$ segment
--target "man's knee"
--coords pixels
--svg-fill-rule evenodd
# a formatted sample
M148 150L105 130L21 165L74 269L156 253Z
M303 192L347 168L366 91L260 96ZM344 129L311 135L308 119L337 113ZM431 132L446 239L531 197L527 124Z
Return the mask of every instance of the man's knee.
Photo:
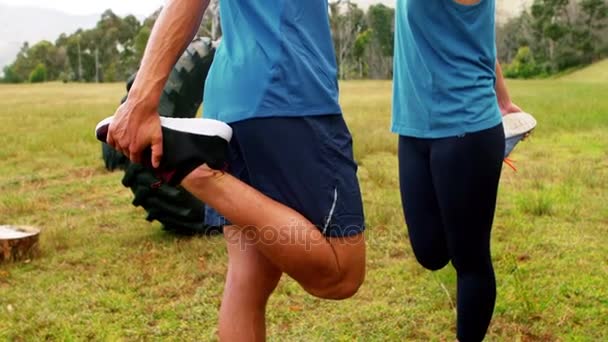
M325 299L339 300L350 298L356 294L364 281L366 269L366 250L365 237L362 233L354 236L329 239L337 259L337 267L329 268L326 273L321 273L319 277L311 282L312 286L304 287L308 292L317 297Z
M331 273L319 273L317 278L308 283L313 286L304 286L305 289L314 296L324 299L337 300L347 299L355 295L364 282L366 269L364 258L360 260L348 260L352 263L345 263L338 270Z
M350 298L356 294L363 283L365 277L358 277L360 278L343 279L331 281L327 281L321 286L316 286L312 288L306 288L307 292L319 298L331 300L341 300Z

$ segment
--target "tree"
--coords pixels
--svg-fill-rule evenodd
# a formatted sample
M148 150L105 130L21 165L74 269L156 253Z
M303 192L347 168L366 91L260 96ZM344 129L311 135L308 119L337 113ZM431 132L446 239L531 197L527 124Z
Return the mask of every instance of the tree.
M140 23L134 16L130 15L123 18L118 16L110 10L106 10L102 15L95 29L87 31L83 35L89 45L86 46L88 54L96 59L99 63L98 67L102 75L112 67L115 71L115 76L119 79L124 79L136 70L140 56L138 54L136 43L136 39L141 31L142 27ZM93 65L92 72L94 76L98 71ZM87 79L92 78L88 74Z
M535 0L529 12L525 12L520 16L497 28L497 41L499 60L506 62L516 59L521 47L529 47L530 56L534 56L535 65L543 70L539 74L551 74L570 68L584 65L608 56L608 0Z
M542 71L536 62L533 56L529 47L525 46L519 48L517 55L511 63L504 66L505 77L516 78L531 78L540 75Z
M564 63L564 59L572 59L572 53L571 48L573 44L572 39L572 23L568 11L570 0L535 0L531 8L531 12L533 20L532 25L534 32L534 40L539 43L532 46L534 55L546 64L546 69L552 72L558 71L564 67L564 64L570 64L570 62Z
M28 51L29 65L35 65L37 68L40 64L44 65L47 70L47 79L56 79L61 71L61 67L64 63L63 58L64 56L58 50L54 44L48 41L41 41L32 46Z
M583 58L586 63L590 63L597 59L601 58L602 47L606 42L605 35L600 34L607 25L608 11L608 4L603 0L580 0L581 13L579 21L578 30L576 30L577 45L583 54Z
M336 53L336 58L339 70L339 78L344 79L348 78L350 69L357 67L357 62L354 58L353 53L353 47L360 32L364 30L366 25L364 12L349 0L338 0L330 3L330 22L333 35L334 46Z
M29 79L29 75L36 65L29 59L29 51L30 47L27 41L22 44L22 45L15 61L10 67L15 79L21 82L27 81Z
M2 80L3 83L21 83L25 80L17 73L16 73L13 66L5 66L3 69L4 76Z
M367 59L369 64L369 73L371 78L392 78L392 73L394 42L394 9L381 4L369 6L367 17L367 22L371 32L371 37L369 46Z
M47 79L47 69L45 65L41 63L36 66L36 67L31 73L29 77L30 84L31 83L38 83L45 82Z
M367 64L364 58L366 52L370 43L372 31L368 29L359 33L355 41L353 48L353 56L357 64L359 76L359 78L364 78L367 74Z
M519 48L525 46L530 47L534 42L531 26L532 18L526 10L518 17L512 19L501 25L496 28L496 36L497 52L499 61L508 63L515 58Z
M134 40L134 43L135 55L138 60L141 60L145 51L145 49L151 33L151 27L144 25L140 30L136 36Z

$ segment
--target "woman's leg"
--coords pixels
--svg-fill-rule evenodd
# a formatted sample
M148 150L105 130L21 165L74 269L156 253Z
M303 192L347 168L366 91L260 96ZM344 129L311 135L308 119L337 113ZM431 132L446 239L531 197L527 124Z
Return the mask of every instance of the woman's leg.
M458 340L463 341L481 341L486 334L493 312L496 294L495 278L490 253L490 239L505 143L502 125L493 128L459 137L435 140L431 149L431 170L445 229L450 257L457 272L457 282Z
M449 258L444 229L432 179L430 164L430 140L403 137L399 138L399 158L400 186L403 209L409 234L409 239L418 262L424 267L430 270L439 270L449 263Z

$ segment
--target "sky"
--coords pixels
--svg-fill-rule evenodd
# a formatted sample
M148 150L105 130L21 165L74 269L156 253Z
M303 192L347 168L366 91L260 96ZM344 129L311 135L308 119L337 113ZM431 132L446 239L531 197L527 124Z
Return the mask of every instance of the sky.
M16 6L28 6L53 9L67 13L77 15L85 15L101 13L108 8L113 10L115 13L120 14L148 15L165 3L165 0L105 0L101 1L79 0L0 0L0 3ZM365 4L381 2L387 4L394 4L395 0L355 0L354 2Z
M164 4L165 0L106 0L100 1L78 0L0 0L1 3L13 6L23 6L43 8L54 9L63 12L75 15L87 15L100 13L109 8L119 14L127 14L144 15L149 14Z

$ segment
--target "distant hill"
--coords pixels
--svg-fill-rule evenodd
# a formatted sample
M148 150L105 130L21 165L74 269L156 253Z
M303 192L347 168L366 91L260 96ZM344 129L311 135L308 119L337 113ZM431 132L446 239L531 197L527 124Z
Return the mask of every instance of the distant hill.
M572 81L597 82L601 82L608 83L608 59L601 61L567 75L560 77L560 79Z
M24 7L16 7L0 4L0 73L4 66L12 62L24 41L27 41L32 44L42 40L47 40L54 42L61 33L71 33L75 31L79 28L89 28L94 27L99 19L100 15L80 16L76 16L67 14L57 11L45 9Z

